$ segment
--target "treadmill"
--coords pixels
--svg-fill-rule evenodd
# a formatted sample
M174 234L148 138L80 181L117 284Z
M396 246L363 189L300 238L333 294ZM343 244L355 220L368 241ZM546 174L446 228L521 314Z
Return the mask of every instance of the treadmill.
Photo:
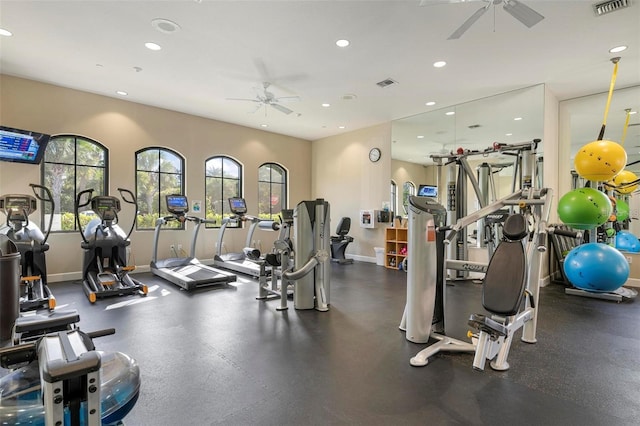
M187 215L189 209L187 197L183 195L174 194L166 196L166 204L170 215L158 219L155 226L153 253L150 265L152 273L187 290L192 290L196 288L215 285L224 285L236 281L237 275L204 265L195 256L197 236L202 223L214 223L214 221ZM174 220L183 223L187 221L196 222L191 242L190 255L184 258L171 258L159 260L157 254L160 229L162 225Z
M228 218L223 219L223 224L220 230L214 258L214 265L218 267L236 272L256 278L260 278L262 274L270 275L272 269L266 265L265 266L259 250L250 247L253 235L257 227L264 229L274 230L274 222L270 220L262 220L257 217L247 215L247 210L245 198L233 197L229 199L230 210L234 214ZM222 254L223 239L226 228L229 223L239 223L242 222L251 222L245 243L245 247L242 252Z

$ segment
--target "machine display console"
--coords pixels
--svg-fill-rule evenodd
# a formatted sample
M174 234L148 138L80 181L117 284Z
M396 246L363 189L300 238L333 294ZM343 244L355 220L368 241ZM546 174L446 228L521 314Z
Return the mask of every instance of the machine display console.
M101 218L107 221L116 219L116 215L121 209L120 200L114 197L110 196L95 196L91 201L91 209Z
M37 202L34 197L27 195L6 195L0 199L0 208L4 210L5 214L9 215L9 211L11 211L11 217L7 217L9 221L26 221L25 212L27 216L36 211L37 206Z
M179 215L187 213L189 210L187 197L183 195L167 195L166 200L167 208L170 213Z
M438 196L438 188L437 186L427 185L420 185L419 188L417 196L433 197L434 198Z
M233 213L237 215L242 215L247 213L247 209L245 199L243 198L235 197L233 198L229 198L229 203L232 214Z
M293 223L294 217L294 210L292 209L283 209L281 212L281 216L284 223Z

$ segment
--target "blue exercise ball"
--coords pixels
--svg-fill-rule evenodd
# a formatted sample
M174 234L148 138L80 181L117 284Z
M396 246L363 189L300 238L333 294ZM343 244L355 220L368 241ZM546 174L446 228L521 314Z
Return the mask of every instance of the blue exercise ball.
M628 231L620 231L616 234L615 241L615 246L618 250L636 253L640 252L640 241L635 235Z
M571 284L580 289L595 292L609 292L614 291L623 285L627 280L629 276L629 265L623 254L618 250L612 247L602 243L588 243L576 247L569 252L563 263L564 272Z

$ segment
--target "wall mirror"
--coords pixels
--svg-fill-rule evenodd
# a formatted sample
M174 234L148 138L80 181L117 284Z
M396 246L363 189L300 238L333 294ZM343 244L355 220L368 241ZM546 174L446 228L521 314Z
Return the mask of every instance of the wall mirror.
M472 150L483 150L491 146L493 142L510 143L520 143L543 137L544 121L544 85L541 84L445 108L438 109L402 119L396 120L392 123L392 178L401 192L405 180L410 180L417 186L421 184L433 184L436 176L435 167L430 155L436 153L447 153L460 147ZM498 181L504 183L497 186L498 198L510 194L514 167L504 167L497 173ZM470 164L476 165L483 161L493 164L505 164L514 160L493 154L489 157L475 156L470 158ZM475 195L470 190L469 199L469 211L476 210ZM542 142L538 150L540 157L545 147ZM398 204L402 203L401 193ZM440 202L446 201L441 195Z

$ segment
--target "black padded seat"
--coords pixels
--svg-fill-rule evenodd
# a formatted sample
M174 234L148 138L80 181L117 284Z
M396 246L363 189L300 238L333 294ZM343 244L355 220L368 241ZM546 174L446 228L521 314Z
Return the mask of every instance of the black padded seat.
M523 245L520 240L528 234L527 225L525 217L519 214L509 216L504 224L503 235L510 240L503 241L499 244L490 261L483 281L483 306L490 312L498 315L507 316L515 315L518 311L523 297L526 283L526 258Z
M340 263L352 263L354 259L347 259L345 255L346 248L348 244L354 241L354 238L348 235L350 230L351 220L349 217L343 217L338 224L336 231L337 236L331 236L330 240L331 258Z
M38 334L44 334L55 331L60 331L65 329L70 325L79 322L80 318L78 313L74 310L69 311L55 311L49 314L38 314L31 316L25 316L17 318L15 325L15 333L31 333L38 332Z

